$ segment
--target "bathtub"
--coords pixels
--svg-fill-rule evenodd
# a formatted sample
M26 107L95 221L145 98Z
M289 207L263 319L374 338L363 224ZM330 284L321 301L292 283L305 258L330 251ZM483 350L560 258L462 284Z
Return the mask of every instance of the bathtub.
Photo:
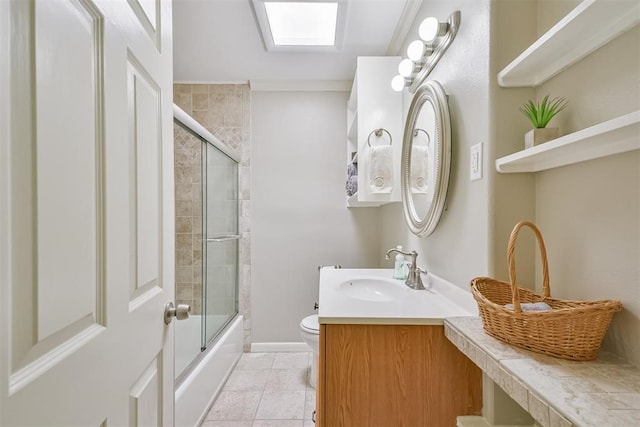
M243 346L243 317L239 315L226 327L224 331L211 346L200 355L197 364L189 370L179 384L175 392L175 427L191 427L198 426L204 419L227 378L242 354ZM192 316L188 319L176 323L175 338L175 358L176 370L180 370L193 359L193 355L180 349L188 349L199 348L201 316ZM184 322L194 322L198 325L189 324Z

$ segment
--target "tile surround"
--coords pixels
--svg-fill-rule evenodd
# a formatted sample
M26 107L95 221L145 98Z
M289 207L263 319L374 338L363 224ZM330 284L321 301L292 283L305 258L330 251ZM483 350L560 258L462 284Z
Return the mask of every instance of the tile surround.
M244 350L249 352L251 340L250 291L251 269L250 249L251 245L250 184L250 89L248 84L174 84L174 102L225 144L240 154L239 174L240 232L242 236L239 248L239 311L244 317ZM180 229L187 233L190 227L191 233L200 233L202 221L189 223L185 218L180 223ZM187 167L191 158L186 152L176 153L176 165ZM176 207L185 213L197 208L184 203ZM201 279L201 272L199 268L191 274L195 283ZM200 183L200 174L193 170L192 184ZM181 279L189 273L185 270L181 270ZM180 170L186 179L189 172ZM194 184L191 193L196 193ZM176 197L181 202L186 200Z
M313 426L312 414L315 409L316 392L309 384L310 364L313 360L311 352L292 352L290 353L244 353L223 388L202 425L203 427L224 426L253 427L286 426L308 427Z
M602 352L598 359L588 362L578 362L552 358L510 346L486 334L483 329L481 319L477 317L445 319L445 335L534 418L543 427L591 426L596 427L611 425L639 425L640 417L640 370L608 353Z
M201 145L200 140L175 123L174 128L175 178L175 198L176 202L175 213L175 231L176 245L175 249L176 267L176 303L181 304L189 304L192 309L192 313L198 315L202 313L201 251L199 247L194 246L194 240L199 239L199 230L201 230L201 197L198 183L201 181L200 155Z

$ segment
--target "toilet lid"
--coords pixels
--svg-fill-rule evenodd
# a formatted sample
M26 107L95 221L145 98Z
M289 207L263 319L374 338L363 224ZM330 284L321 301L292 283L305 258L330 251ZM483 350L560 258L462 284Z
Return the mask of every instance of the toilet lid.
M305 328L310 330L319 331L319 328L318 315L311 315L306 317L301 321L301 325Z

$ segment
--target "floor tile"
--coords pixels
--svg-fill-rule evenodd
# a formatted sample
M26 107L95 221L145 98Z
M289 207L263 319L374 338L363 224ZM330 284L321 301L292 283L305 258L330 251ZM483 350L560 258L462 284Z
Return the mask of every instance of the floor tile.
M275 358L276 353L244 353L241 357L235 369L237 370L252 369L271 369Z
M265 390L274 391L290 391L299 390L303 391L307 389L307 381L308 373L306 368L302 369L275 369L271 370L267 379L265 386Z
M253 421L249 420L239 421L236 420L232 421L210 420L205 420L199 427L253 427Z
M308 385L308 378L312 356L312 352L292 352L288 353L245 353L230 376L201 427L314 427L311 417L315 406L316 391Z
M305 391L265 391L260 402L255 418L257 420L292 420L290 419L302 420L303 418L305 399Z
M310 353L290 352L292 353L276 353L275 358L272 369L286 369L305 368L309 367L310 359Z
M223 390L245 391L263 391L270 372L267 368L260 370L236 370L231 374L223 388Z
M252 427L303 427L303 420L256 420Z
M254 420L256 412L261 400L262 392L256 391L225 391L223 390L217 398L211 410L205 419L210 420Z
M316 392L314 391L307 390L306 392L305 405L304 414L303 418L306 420L308 419L312 419L312 415L315 410L316 406Z

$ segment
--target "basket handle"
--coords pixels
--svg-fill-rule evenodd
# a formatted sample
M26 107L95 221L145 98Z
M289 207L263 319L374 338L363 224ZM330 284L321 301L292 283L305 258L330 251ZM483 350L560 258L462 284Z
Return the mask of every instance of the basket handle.
M518 287L516 283L515 250L516 238L521 228L528 227L534 232L540 250L543 272L543 300L550 296L549 277L548 264L546 250L541 232L532 222L526 221L522 221L517 223L511 233L508 244L507 253L507 257L509 269L509 273L514 309L515 312L520 312L521 310Z

